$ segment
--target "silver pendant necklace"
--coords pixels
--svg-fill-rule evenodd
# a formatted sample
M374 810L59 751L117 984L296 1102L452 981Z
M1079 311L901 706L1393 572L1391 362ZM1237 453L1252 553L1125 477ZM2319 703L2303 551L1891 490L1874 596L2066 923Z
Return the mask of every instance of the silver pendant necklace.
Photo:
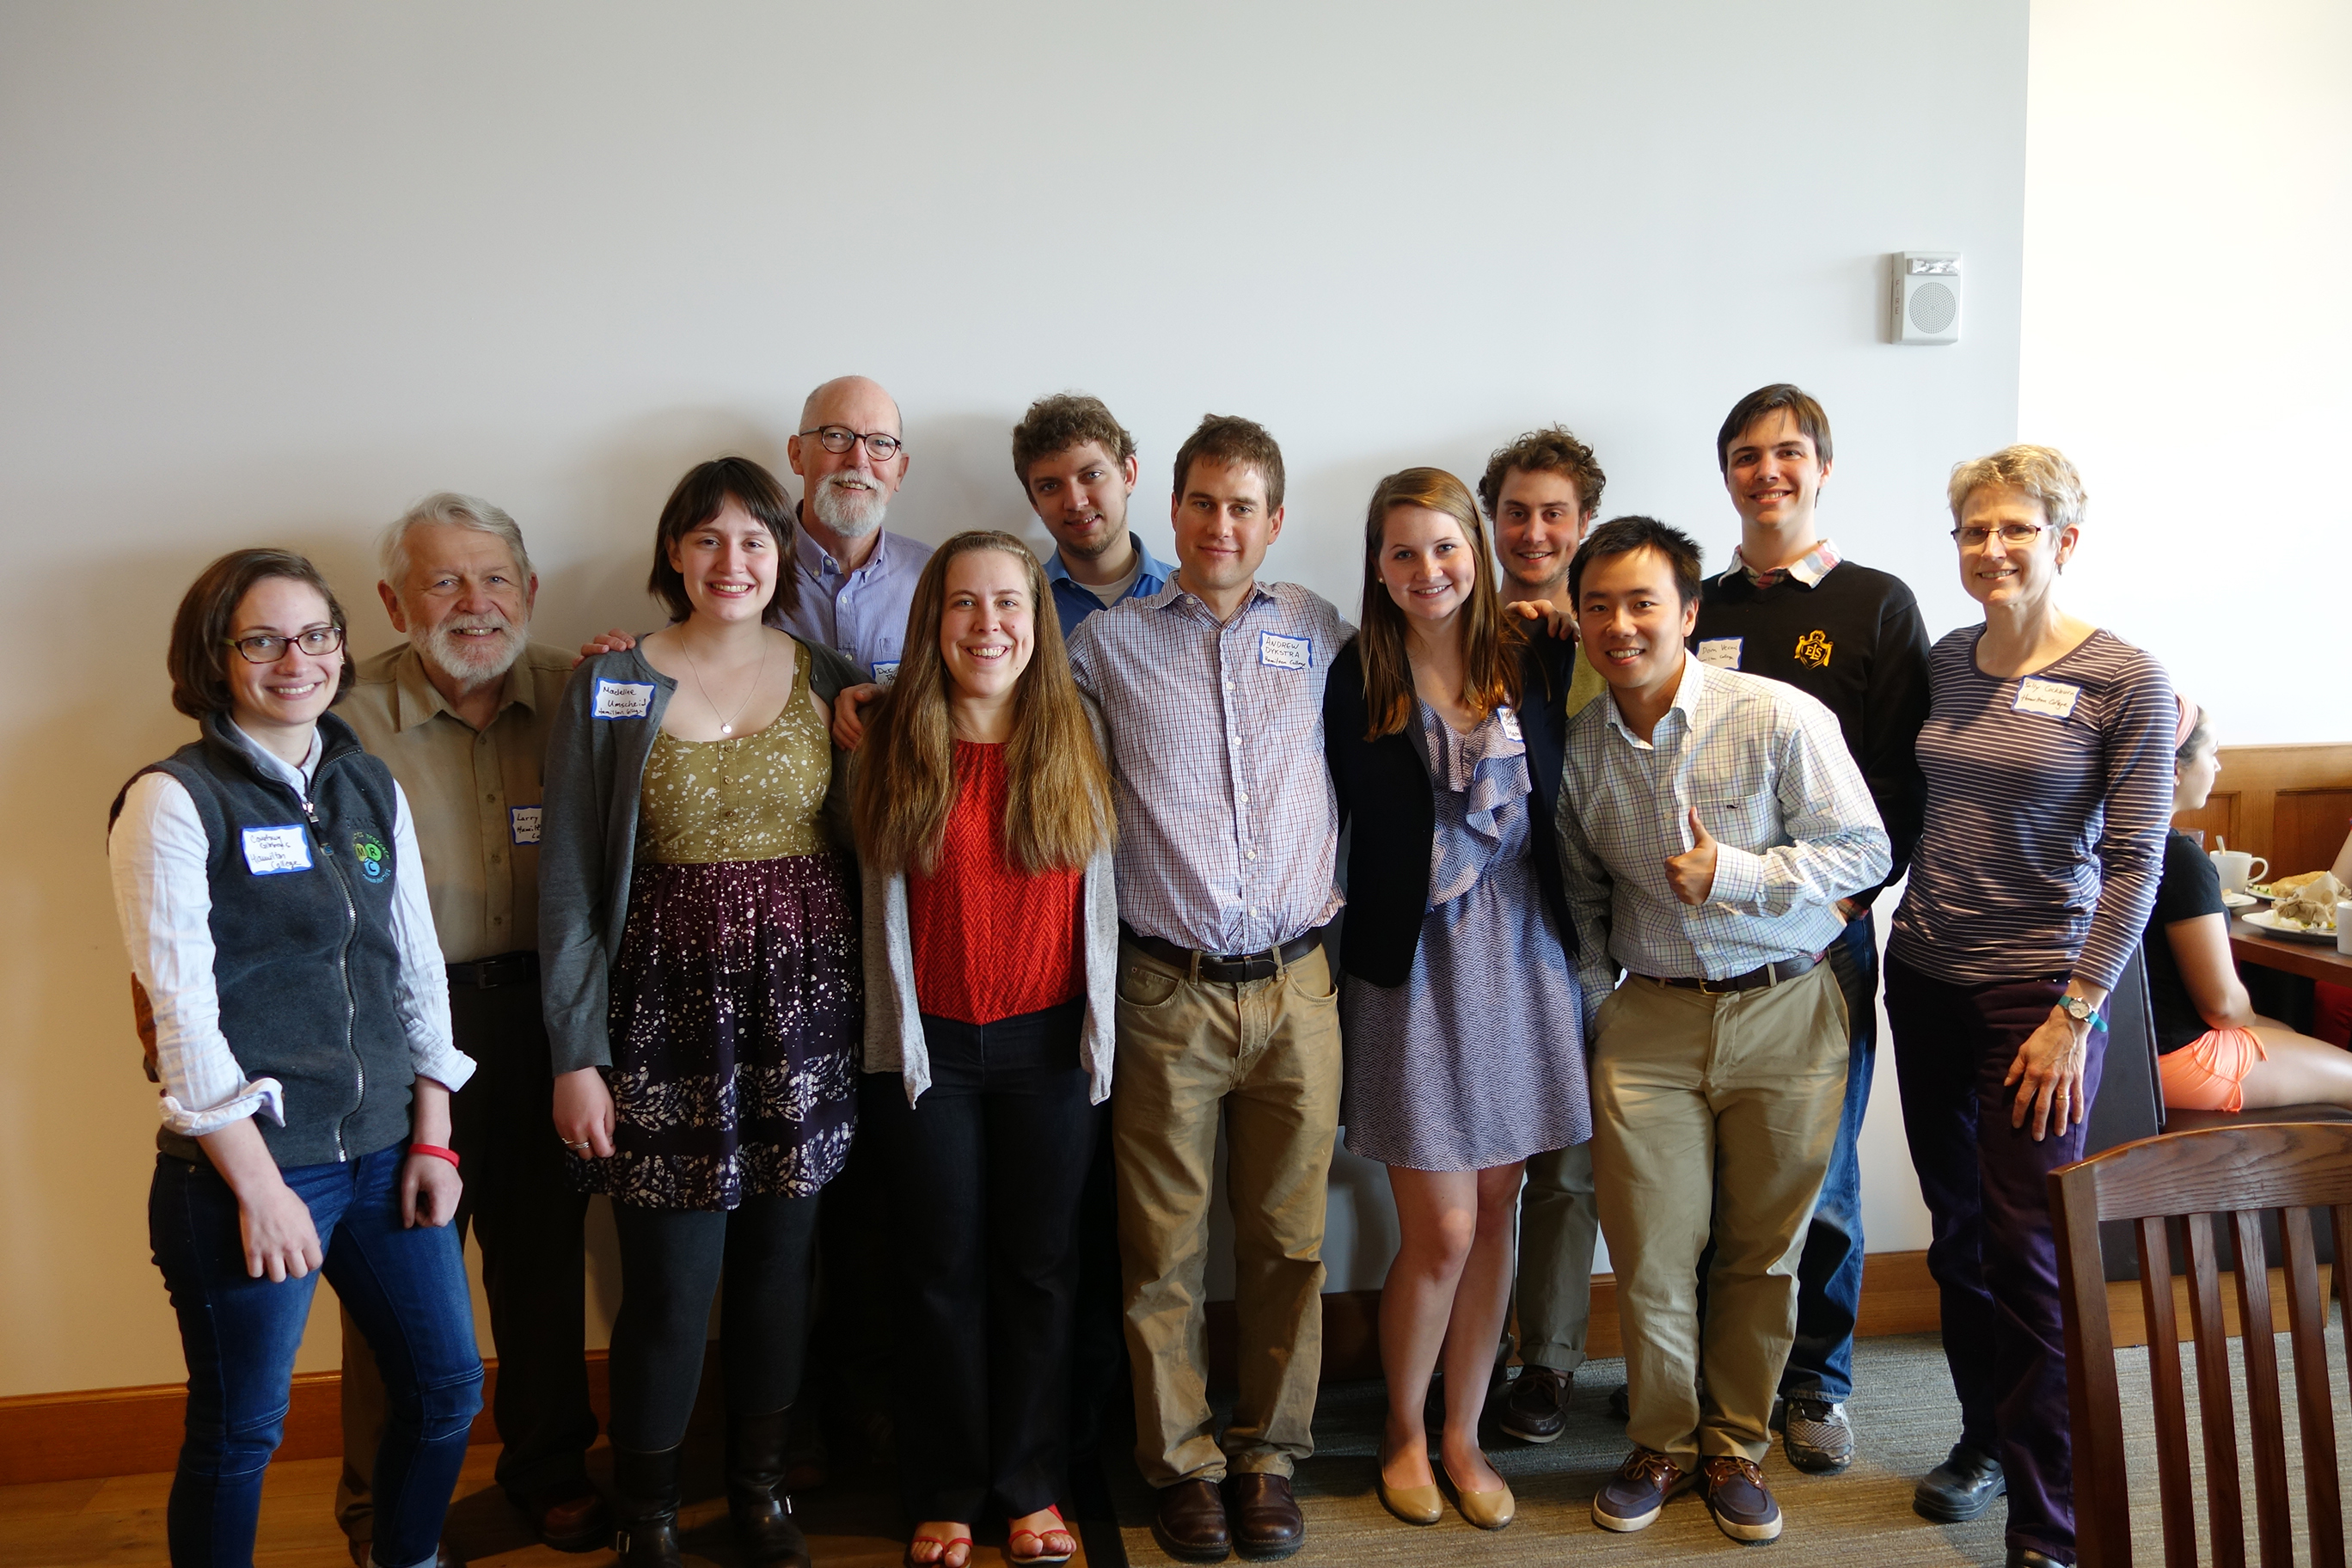
M761 660L753 680L732 715L722 716L709 695L685 637L681 635L678 640L679 648L687 658L699 694L715 717L720 718L720 731L723 738L734 733L734 721L748 705L751 696L756 693L762 680L770 647L763 636Z

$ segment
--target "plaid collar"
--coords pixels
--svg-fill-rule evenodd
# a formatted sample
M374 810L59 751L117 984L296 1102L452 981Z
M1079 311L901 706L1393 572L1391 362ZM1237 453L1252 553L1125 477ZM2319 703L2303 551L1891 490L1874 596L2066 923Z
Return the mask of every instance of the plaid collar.
M1786 568L1759 571L1748 563L1738 546L1734 547L1732 563L1759 587L1769 586L1786 576L1808 587L1817 585L1842 560L1828 539L1823 539L1804 557Z

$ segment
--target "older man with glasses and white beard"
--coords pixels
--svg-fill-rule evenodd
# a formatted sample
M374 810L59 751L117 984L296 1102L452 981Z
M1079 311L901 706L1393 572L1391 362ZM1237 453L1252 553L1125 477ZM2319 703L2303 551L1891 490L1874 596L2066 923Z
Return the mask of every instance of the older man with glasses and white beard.
M888 504L909 466L898 405L878 384L863 376L845 376L827 382L810 394L787 452L791 468L804 480L793 553L800 588L795 609L787 616L772 609L770 624L838 652L885 685L896 675L912 595L930 547L882 529Z
M435 922L448 973L454 1037L479 1068L453 1101L452 1144L463 1163L466 1193L456 1220L461 1234L470 1218L479 1243L499 1363L494 1415L503 1446L496 1478L548 1545L580 1552L609 1539L610 1522L583 1461L597 1433L583 1367L585 1197L572 1189L552 1119L550 1050L542 1027L537 956L537 887L542 755L572 657L526 640L537 584L520 532L506 511L478 499L445 491L422 500L384 531L379 592L403 644L362 662L337 712L391 769L411 803ZM373 1536L372 1478L385 1412L383 1383L363 1340L345 1321L342 1395L345 1467L336 1510L360 1563Z

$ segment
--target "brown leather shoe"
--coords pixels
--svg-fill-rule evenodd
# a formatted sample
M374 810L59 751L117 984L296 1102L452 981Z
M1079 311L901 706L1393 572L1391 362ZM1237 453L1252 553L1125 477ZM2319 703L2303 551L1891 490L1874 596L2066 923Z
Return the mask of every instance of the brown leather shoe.
M1231 1542L1224 1503L1216 1484L1202 1479L1178 1482L1159 1491L1152 1528L1159 1545L1171 1556L1189 1562L1221 1562L1230 1553Z
M1227 1478L1228 1510L1234 1521L1234 1537L1242 1557L1255 1560L1284 1558L1296 1552L1304 1542L1305 1526L1287 1478L1265 1472L1243 1472Z
M584 1552L609 1547L614 1526L602 1497L591 1485L583 1492L541 1494L522 1500L518 1505L530 1519L541 1541L551 1549L567 1552Z

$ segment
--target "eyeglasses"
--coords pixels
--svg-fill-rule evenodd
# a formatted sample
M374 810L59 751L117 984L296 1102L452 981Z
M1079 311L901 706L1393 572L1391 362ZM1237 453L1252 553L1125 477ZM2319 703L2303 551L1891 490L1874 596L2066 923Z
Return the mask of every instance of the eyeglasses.
M2021 546L2032 542L2049 526L2045 524L2012 521L2000 524L1996 528L1980 525L1969 525L1952 528L1949 531L1952 538L1965 548L1981 548L1996 531L2006 545Z
M248 662L258 665L274 664L283 657L289 643L310 657L321 657L340 650L344 645L345 631L342 626L326 626L308 628L290 638L271 634L264 634L231 640L229 644Z
M887 463L903 450L904 444L899 437L887 434L856 432L841 426L826 426L797 433L803 437L814 436L825 452L836 455L846 454L855 444L862 440L870 458L877 463Z

